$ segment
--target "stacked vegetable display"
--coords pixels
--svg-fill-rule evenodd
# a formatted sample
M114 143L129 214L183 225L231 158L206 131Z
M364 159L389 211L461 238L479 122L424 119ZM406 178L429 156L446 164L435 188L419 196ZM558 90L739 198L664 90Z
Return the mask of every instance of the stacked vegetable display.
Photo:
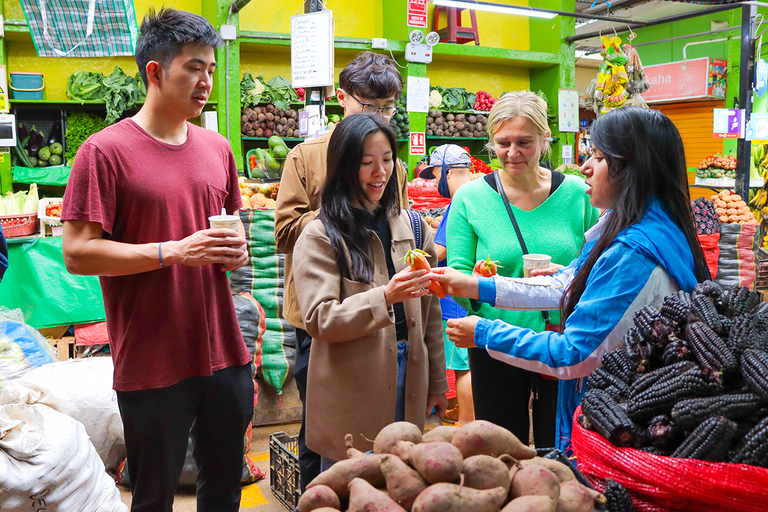
M606 496L580 484L570 466L551 459L536 457L536 450L523 444L509 431L486 421L478 420L467 423L463 427L439 426L423 435L417 426L407 422L395 422L383 428L373 441L373 454L364 453L354 447L352 434L346 436L347 458L338 462L310 482L298 502L298 512L320 511L325 512L345 510L351 512L376 511L451 512L469 511L478 512L523 512L528 511L551 512L586 512L606 503Z
M720 217L716 210L714 202L701 197L691 202L696 227L698 235L705 235L719 233L721 232L721 224Z
M146 91L144 84L140 77L138 72L133 76L126 75L120 66L115 66L114 70L107 76L99 72L93 72L85 70L79 70L68 77L66 96L82 103L95 100L104 100L106 107L106 117L107 125L115 122L122 116L124 111L132 108L145 99Z
M407 138L410 131L410 119L406 109L404 106L400 105L397 109L397 113L391 118L390 123L394 131L397 138Z
M446 113L434 109L430 109L426 121L426 132L428 136L449 137L483 137L486 135L487 123L487 118L484 114Z
M489 92L481 90L477 92L476 99L474 106L474 110L485 111L490 111L493 106L497 100L494 98L492 96Z
M252 152L249 151L248 164L250 176L254 178L280 178L289 149L283 140L278 135L272 135L268 140L269 149L258 148Z
M714 202L715 211L718 216L721 223L758 224L758 222L748 206L741 196L733 193L729 190L724 190L709 199Z
M13 165L17 165L28 168L61 165L63 162L63 147L61 143L61 123L55 122L48 136L46 136L40 131L33 126L29 131L22 122L18 124L17 131L17 144L14 148L13 161Z
M760 302L760 295L744 287L724 288L709 280L696 286L692 294L681 291L666 297L660 310L648 305L635 313L634 324L624 338L624 346L605 355L601 367L588 378L588 391L582 399L582 415L577 419L586 428L595 430L617 446L630 446L659 455L719 462L740 463L768 467L768 304Z
M696 172L696 178L709 179L726 178L735 179L736 175L736 165L737 163L735 155L724 156L718 155L708 156L700 163Z
M280 186L279 182L271 183L247 183L244 178L240 178L239 182L241 197L243 204L243 209L258 208L274 208L276 203L277 194Z
M282 110L274 105L270 104L264 106L246 107L243 109L241 117L241 133L246 136L251 137L271 137L273 134L282 137L299 138L298 116L298 112L293 109Z

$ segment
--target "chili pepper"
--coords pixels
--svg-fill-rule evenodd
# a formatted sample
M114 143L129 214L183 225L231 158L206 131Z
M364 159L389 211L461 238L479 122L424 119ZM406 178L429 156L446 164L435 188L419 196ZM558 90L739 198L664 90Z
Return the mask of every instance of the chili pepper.
M427 253L424 251L417 249L409 250L406 254L400 261L404 260L410 265L412 270L426 270L427 272L431 272L431 267L429 263L426 259ZM446 294L439 282L431 281L427 288L440 298L445 298Z

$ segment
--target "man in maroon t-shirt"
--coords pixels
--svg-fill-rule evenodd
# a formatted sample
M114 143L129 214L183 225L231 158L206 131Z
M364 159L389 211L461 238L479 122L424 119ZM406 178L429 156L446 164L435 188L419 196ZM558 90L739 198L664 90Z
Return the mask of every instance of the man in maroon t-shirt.
M242 267L248 260L244 230L208 229L208 217L222 212L236 213L241 205L235 160L227 141L217 133L191 124L186 119L199 116L211 92L215 62L214 49L222 44L221 38L205 17L168 8L146 15L136 49L136 60L148 93L140 112L107 128L88 139L78 151L64 199L64 259L71 273L100 276L115 370L114 383L124 427L132 494L132 511L171 511L174 495L182 469L190 433L195 440L194 457L199 468L197 511L239 511L244 432L253 414L253 386L250 357L239 329L226 272Z

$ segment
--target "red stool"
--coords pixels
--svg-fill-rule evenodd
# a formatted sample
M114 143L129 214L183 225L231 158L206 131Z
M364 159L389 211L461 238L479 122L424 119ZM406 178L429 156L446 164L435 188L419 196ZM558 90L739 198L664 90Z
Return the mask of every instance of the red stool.
M433 28L440 36L440 41L445 42L461 44L474 41L476 45L480 45L475 11L471 9L466 9L470 11L471 26L461 26L461 11L465 10L464 8L460 8L440 6L436 6L434 10L434 15ZM446 26L441 28L438 26L439 14L444 11L446 18Z

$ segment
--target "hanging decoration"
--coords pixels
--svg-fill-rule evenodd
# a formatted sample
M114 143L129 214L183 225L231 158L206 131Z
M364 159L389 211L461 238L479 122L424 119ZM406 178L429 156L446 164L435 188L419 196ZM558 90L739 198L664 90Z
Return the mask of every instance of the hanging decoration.
M628 76L628 81L626 85L626 91L629 96L624 106L634 106L647 107L646 103L642 97L641 94L649 90L651 86L648 82L638 53L635 47L630 44L624 44L623 49L624 53L627 57L627 63L626 67ZM633 33L629 38L631 43Z
M606 113L615 108L620 108L629 97L625 85L628 80L626 69L627 58L621 48L621 38L617 36L609 37L601 36L602 48L601 54L604 59L599 71L595 91L595 98L602 104L601 113Z

